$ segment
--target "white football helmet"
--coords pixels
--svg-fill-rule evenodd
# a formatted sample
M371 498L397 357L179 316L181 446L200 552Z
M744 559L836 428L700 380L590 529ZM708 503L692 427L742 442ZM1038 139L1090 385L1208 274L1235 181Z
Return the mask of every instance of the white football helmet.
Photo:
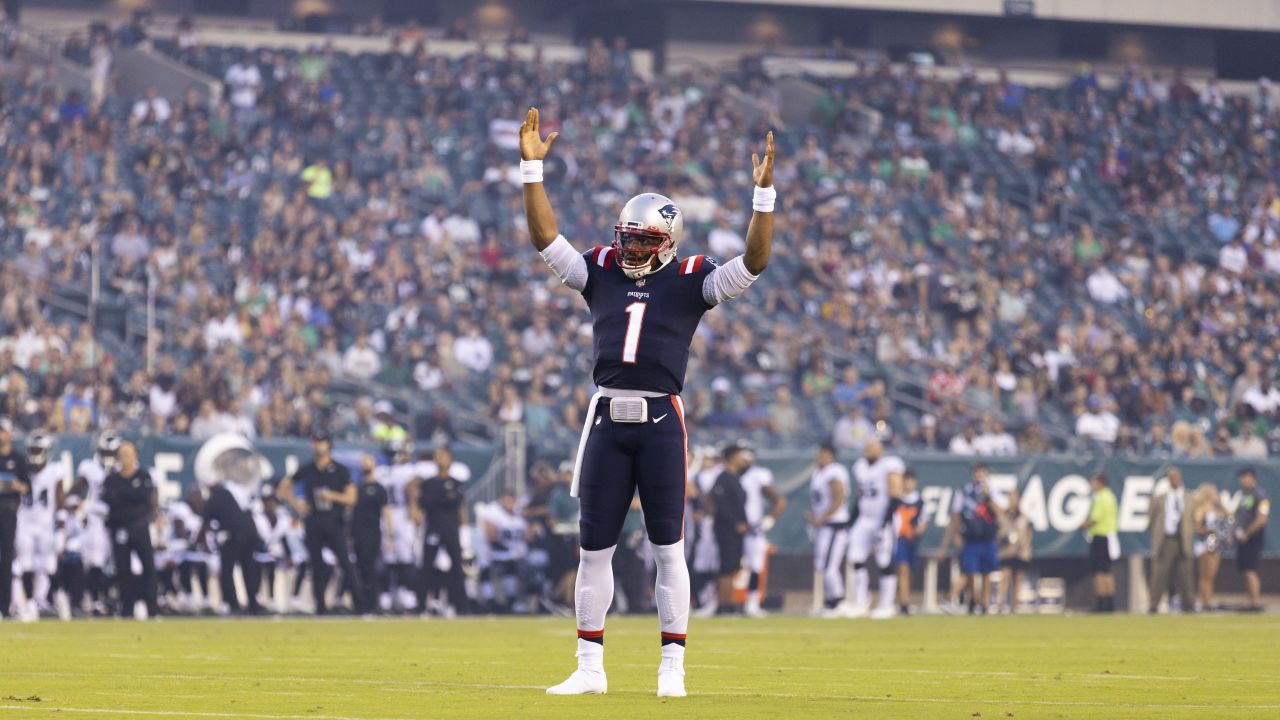
M35 433L27 437L25 447L28 461L33 467L42 468L49 462L53 450L54 442L51 436L41 433Z
M683 235L683 217L676 205L668 197L655 193L644 193L630 199L621 211L618 222L615 226L615 238L612 246L616 253L619 265L628 278L638 279L661 269L676 257L677 247Z

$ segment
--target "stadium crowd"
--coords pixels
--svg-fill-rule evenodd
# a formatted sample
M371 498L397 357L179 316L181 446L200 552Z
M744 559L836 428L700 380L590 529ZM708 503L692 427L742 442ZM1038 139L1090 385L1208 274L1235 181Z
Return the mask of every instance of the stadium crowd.
M120 97L106 81L100 98L58 92L11 38L4 62L0 234L8 270L0 279L0 411L21 430L88 431L103 429L201 435L228 429L259 437L305 436L322 427L345 439L368 438L397 424L416 436L453 435L457 412L474 410L498 423L520 423L546 448L571 449L589 392L565 380L587 373L588 325L525 247L514 151L517 120L536 87L546 125L564 137L547 178L565 235L583 244L608 242L613 208L641 188L661 188L679 202L693 233L687 250L723 257L742 247L745 139L782 125L777 88L749 61L739 73L644 80L631 70L625 44L594 43L578 64L432 55L427 42L398 43L390 53L353 55L325 46L303 52L204 47L195 27L157 45L226 81L222 98ZM869 55L848 78L818 81L826 91L812 123L790 123L779 136L778 185L788 188L778 230L779 266L742 310L708 317L693 348L686 398L696 439L719 442L742 434L765 446L829 438L841 449L859 450L874 436L894 446L992 455L1073 448L1179 457L1263 457L1276 450L1280 392L1275 273L1280 267L1280 199L1275 186L1276 98L1265 78L1253 97L1225 97L1214 82L1200 88L1136 68L1115 88L1103 89L1087 68L1062 88L1028 88L1011 81L941 80ZM136 313L153 294L159 320L148 350L59 309L58 293L85 292L97 267L101 303ZM134 42L147 29L133 24L69 54L109 65L110 42ZM729 86L738 85L767 109L750 129ZM399 397L401 408L377 414L374 397Z

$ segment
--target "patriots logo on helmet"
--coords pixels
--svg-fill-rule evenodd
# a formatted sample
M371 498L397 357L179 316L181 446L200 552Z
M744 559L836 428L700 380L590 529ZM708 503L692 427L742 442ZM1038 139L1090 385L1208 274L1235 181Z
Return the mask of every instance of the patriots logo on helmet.
M669 203L658 209L659 215L665 219L670 227L679 213L679 211L674 204Z

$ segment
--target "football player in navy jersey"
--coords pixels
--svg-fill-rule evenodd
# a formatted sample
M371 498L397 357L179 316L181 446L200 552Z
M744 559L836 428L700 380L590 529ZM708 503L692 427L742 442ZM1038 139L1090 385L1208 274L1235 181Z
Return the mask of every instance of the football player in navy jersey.
M614 593L612 558L631 500L638 489L657 572L655 599L659 610L661 647L657 694L661 697L684 697L684 656L691 587L683 544L687 438L681 394L692 337L704 312L743 293L765 269L770 258L772 234L774 142L769 132L763 159L753 153L755 191L745 253L720 266L704 256L677 257L684 226L681 210L667 197L649 192L627 201L615 226L613 244L578 252L560 233L542 182L542 163L558 133L541 138L537 108L531 108L520 130L521 170L526 218L533 245L562 282L583 295L592 316L595 395L590 402L577 455L572 494L580 498L580 565L575 588L578 669L564 682L549 689L548 694L571 695L607 692L603 661L604 621Z

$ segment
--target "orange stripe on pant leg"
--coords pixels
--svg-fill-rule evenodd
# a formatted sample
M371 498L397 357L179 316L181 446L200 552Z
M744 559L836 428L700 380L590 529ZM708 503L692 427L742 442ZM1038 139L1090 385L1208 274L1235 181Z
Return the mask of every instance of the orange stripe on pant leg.
M682 467L684 467L684 484L682 490L682 516L680 526L680 540L684 539L683 533L685 525L685 520L684 513L687 506L688 472L688 438L683 411L682 400L678 395L670 395L673 407L681 424L683 437L683 448L684 454L682 460Z

